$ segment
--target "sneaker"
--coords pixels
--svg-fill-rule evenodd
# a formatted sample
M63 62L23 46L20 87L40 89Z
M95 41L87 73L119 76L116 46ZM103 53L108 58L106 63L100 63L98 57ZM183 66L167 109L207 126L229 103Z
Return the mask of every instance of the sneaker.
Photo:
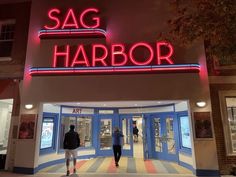
M74 167L73 171L74 175L76 173L76 169Z
M119 165L118 163L115 164L117 168Z
M70 171L68 169L66 175L67 176L71 175L70 174Z

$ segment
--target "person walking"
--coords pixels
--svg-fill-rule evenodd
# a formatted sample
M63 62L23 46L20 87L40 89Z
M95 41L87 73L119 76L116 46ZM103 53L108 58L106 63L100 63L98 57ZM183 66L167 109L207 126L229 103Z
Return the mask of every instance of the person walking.
M77 149L80 145L80 140L79 135L76 131L75 133L75 127L74 125L70 125L70 129L65 135L64 141L63 144L65 151L66 164L67 170L66 175L69 176L70 174L69 168L70 164L70 159L72 155L73 161L73 163L74 167L73 172L76 173L76 163L77 153Z
M119 161L122 154L121 150L122 140L124 136L121 131L120 131L118 127L116 127L115 126L114 131L112 135L113 139L113 150L115 162L116 167L120 166L119 165Z
M136 125L136 123L133 128L134 142L138 142L138 134L139 130Z

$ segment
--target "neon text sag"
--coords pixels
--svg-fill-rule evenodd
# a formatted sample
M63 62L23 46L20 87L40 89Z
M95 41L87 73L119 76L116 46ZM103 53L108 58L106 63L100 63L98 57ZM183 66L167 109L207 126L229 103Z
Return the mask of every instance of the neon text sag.
M90 14L98 14L99 12L99 10L95 8L89 8L84 10L80 15L81 16L76 16L76 15L73 9L68 9L68 11L66 13L64 20L62 21L59 17L61 13L61 12L59 9L55 8L53 9L51 9L48 13L48 18L52 21L52 25L45 25L44 28L48 30L59 29L66 29L73 28L71 29L88 28L98 28L100 25L100 17L97 16L93 17L92 18L93 24L87 24L85 18L86 20L86 16Z
M125 52L125 46L122 44L112 44L110 48L110 53L108 47L102 44L92 44L92 55L90 61L89 59L83 45L78 45L75 53L73 57L70 54L70 46L66 45L63 49L59 51L58 45L54 45L53 60L53 67L58 67L58 58L59 56L61 61L63 58L63 67L73 67L84 66L88 67L93 66L91 67L102 66L109 66L108 62L112 66L126 66L129 61L135 66L143 66L151 64L154 61L155 64L160 65L164 63L171 64L175 64L171 58L173 54L173 46L169 43L161 41L163 42L156 42L155 49L150 44L142 42L136 43L132 45L129 51ZM135 57L134 53L138 47L142 47L149 52L149 56L142 61L138 61ZM163 46L168 49L168 53L164 55L162 49ZM97 56L98 51L102 52L102 56ZM154 59L154 54L156 51L156 59ZM110 59L112 61L106 61ZM110 54L110 57L107 55ZM70 61L72 61L70 65Z

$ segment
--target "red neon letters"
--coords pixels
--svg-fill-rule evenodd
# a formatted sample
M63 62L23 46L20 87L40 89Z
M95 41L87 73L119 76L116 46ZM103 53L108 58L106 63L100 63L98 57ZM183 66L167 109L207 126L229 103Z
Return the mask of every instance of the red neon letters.
M53 9L51 9L48 13L48 17L52 22L52 24L50 25L45 25L44 28L48 30L59 29L66 29L71 28L75 29L84 28L98 28L100 25L100 17L96 16L91 18L93 19L92 20L93 24L87 24L85 18L86 20L86 16L90 14L98 14L99 12L99 10L95 8L89 8L83 11L80 16L77 16L74 11L73 9L69 9L66 14L64 19L62 22L61 19L59 17L61 13L61 12L59 9L55 8Z
M123 44L112 44L109 51L108 47L102 44L93 44L91 47L91 51L88 52L92 54L91 58L89 58L83 45L78 45L74 56L71 56L70 49L69 45L64 46L63 49L59 49L57 45L54 46L53 61L53 67L59 67L59 62L64 64L60 67L78 67L83 66L87 67L92 66L94 67L99 66L124 66L128 65L139 66L144 66L152 64L158 65L165 64L174 64L171 58L173 54L173 48L171 44L166 42L156 42L156 48L154 48L148 43L141 42L132 45L130 49L126 49ZM142 60L136 58L135 51L139 48L145 48L141 50L148 51L148 56L141 59ZM154 60L154 54L157 57ZM163 48L165 48L165 52L163 52ZM59 61L64 60L61 62Z

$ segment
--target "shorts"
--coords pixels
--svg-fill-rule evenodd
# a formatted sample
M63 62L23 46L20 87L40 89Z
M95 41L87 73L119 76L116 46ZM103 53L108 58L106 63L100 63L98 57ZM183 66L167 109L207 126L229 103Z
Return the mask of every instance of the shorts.
M66 159L70 159L72 155L73 160L74 159L77 157L77 149L66 149L65 152L65 157Z

